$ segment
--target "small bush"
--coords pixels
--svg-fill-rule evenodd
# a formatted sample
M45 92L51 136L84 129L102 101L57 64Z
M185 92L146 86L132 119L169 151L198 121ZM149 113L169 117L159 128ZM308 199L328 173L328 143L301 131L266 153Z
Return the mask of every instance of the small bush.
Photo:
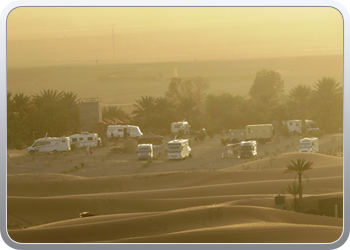
M203 141L205 139L206 135L206 133L200 132L201 133L197 133L196 136L200 141Z
M147 158L147 162L146 160L142 165L142 168L146 168L150 166L152 164L152 160L150 157L148 160Z
M220 138L221 144L225 146L228 144L229 140L228 138Z

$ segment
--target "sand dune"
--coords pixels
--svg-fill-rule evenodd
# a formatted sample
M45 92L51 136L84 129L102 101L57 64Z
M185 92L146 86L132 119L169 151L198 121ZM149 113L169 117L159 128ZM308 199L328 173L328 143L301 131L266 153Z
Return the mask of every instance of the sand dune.
M286 186L294 180L295 174L283 174L286 165L293 159L304 157L314 162L313 169L308 171L309 183L304 183L304 197L324 197L343 196L343 158L317 154L285 153L270 159L262 159L248 162L219 170L172 171L96 177L83 177L76 175L45 173L8 174L8 197L7 201L8 217L8 233L13 240L19 242L43 242L52 243L75 242L142 243L152 242L157 243L262 243L266 242L301 243L307 242L314 243L334 242L341 236L343 228L343 219L275 209L274 196L281 193ZM79 212L88 211L97 215L91 217L79 218ZM290 202L292 196L287 196Z
M192 234L197 235L208 235L212 232L214 237L205 240L205 242L212 242L218 232L224 233L223 242L232 242L232 234L253 233L270 232L266 235L274 234L278 231L284 231L285 234L295 231L305 230L307 231L312 230L331 231L331 237L326 238L335 240L340 237L342 230L342 221L335 218L323 217L312 215L301 214L270 208L243 206L227 206L214 205L207 206L188 208L153 214L146 214L123 218L108 216L108 220L99 217L85 218L79 220L86 220L85 224L80 223L76 224L77 220L73 220L69 223L45 226L35 227L24 230L16 230L10 231L10 236L15 240L22 242L36 242L42 240L46 242L80 242L111 241L116 242L125 239L133 243L133 239L138 242L138 237L153 237L160 239L167 235L166 238L171 239L183 239L186 243ZM286 237L279 240L286 243ZM148 238L146 242L151 241L152 243L152 238ZM243 238L243 242L248 240ZM260 240L264 238L258 237ZM291 240L291 236L287 239Z

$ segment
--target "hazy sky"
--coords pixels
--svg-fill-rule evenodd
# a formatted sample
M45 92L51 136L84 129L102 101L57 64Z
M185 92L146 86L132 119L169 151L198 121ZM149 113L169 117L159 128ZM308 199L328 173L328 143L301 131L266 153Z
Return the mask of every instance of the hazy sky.
M151 61L230 59L249 57L292 56L335 54L343 54L343 20L341 15L336 9L328 7L21 7L14 10L9 14L7 26L8 44L8 64L20 63L24 64L33 61L54 61L113 60L118 62Z

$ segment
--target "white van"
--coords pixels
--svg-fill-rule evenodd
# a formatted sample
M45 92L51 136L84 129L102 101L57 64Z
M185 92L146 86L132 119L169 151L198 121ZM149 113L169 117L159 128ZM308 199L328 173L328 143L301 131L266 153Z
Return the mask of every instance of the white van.
M71 144L76 145L76 147L80 148L90 146L88 147L93 147L100 146L101 144L101 138L97 136L99 135L97 133L81 132L80 134L76 134L72 135L69 136Z
M140 130L138 126L130 125L109 125L107 129L107 137L108 139L117 138L125 138L127 137L139 139L143 134Z
M180 122L175 122L171 123L171 132L174 133L178 133L179 131L183 131L183 134L186 135L190 134L190 126L187 121L182 121Z
M289 120L284 123L287 125L289 133L293 134L294 133L302 134L302 120ZM315 121L311 120L305 120L306 132L307 133L309 133L315 131L319 131L319 129L316 125Z
M245 129L230 129L229 132L229 141L232 143L241 142L239 141L244 141L246 138L246 133Z
M39 153L48 153L53 152L53 153L69 151L71 150L70 145L70 141L69 137L46 137L44 138L36 139L33 145L27 148L27 152L31 154L38 152Z
M300 152L311 152L315 153L319 151L319 149L318 138L314 137L310 138L306 138L300 139L299 153Z
M193 156L192 155L191 148L189 147L189 143L188 139L180 139L176 140L173 140L168 142L167 144L167 148L168 160L178 159L182 159Z
M254 125L247 125L246 128L246 140L254 140L261 144L265 144L267 142L272 141L272 139L274 136L274 126L271 124L256 124Z
M255 141L242 141L240 144L240 158L252 158L256 156L257 154L257 142Z
M151 144L138 144L138 158L139 160L152 159L153 157L153 145Z

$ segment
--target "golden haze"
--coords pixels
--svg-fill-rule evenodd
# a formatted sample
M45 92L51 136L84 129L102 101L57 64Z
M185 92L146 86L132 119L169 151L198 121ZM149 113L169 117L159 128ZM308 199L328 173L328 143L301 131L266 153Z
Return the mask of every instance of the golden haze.
M22 65L37 63L82 62L93 61L137 62L211 60L222 60L242 58L322 55L343 54L343 22L341 14L335 9L330 7L20 7L12 11L8 17L7 30L8 66Z

